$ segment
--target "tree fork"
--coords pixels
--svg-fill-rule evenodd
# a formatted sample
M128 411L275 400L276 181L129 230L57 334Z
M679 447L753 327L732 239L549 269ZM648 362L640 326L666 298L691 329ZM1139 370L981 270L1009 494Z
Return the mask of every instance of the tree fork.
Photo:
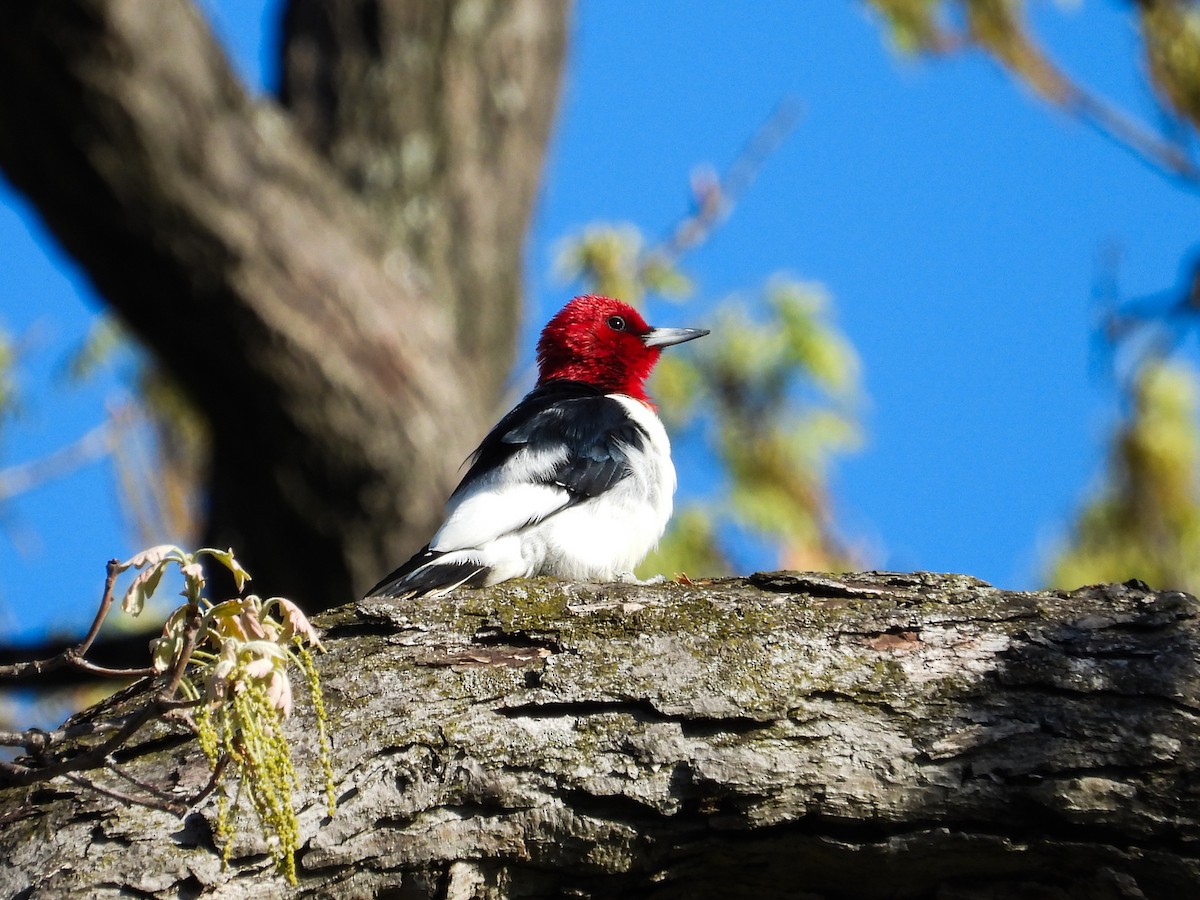
M214 439L207 543L236 546L262 581L315 609L349 601L428 538L460 464L490 423L511 356L519 303L520 249L553 113L565 42L566 6L552 3L553 15L535 15L530 0L496 5L470 28L449 28L429 50L458 62L451 73L432 65L410 72L397 102L417 96L449 108L426 123L379 106L392 94L361 96L338 81L342 110L354 108L355 117L324 123L329 140L363 120L388 121L387 140L354 139L355 164L375 170L403 170L405 127L434 148L457 147L464 119L476 129L433 183L421 182L419 204L479 228L443 229L407 244L384 210L406 209L411 181L369 186L372 201L349 186L345 168L320 154L291 116L274 102L248 94L194 4L111 0L50 0L0 4L0 166L109 303L203 411ZM360 80L396 76L394 55L371 56L371 46L326 43ZM423 0L373 0L381 25L428 6ZM306 111L304 90L323 91L333 82L299 78L293 57L288 102ZM300 42L320 32L311 15L289 31ZM485 74L467 66L476 45L487 45ZM508 105L493 111L488 98L500 87ZM463 284L448 287L454 271L465 272ZM481 122L470 118L473 108L490 112ZM320 3L336 13L354 4ZM310 14L318 3L294 1ZM318 51L308 61L329 67Z

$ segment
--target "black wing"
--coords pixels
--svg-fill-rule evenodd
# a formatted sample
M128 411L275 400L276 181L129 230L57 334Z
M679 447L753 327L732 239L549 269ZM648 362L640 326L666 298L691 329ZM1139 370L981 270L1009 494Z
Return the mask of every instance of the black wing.
M575 502L602 493L629 474L629 451L641 447L649 436L630 418L623 404L589 384L572 381L551 381L528 394L488 435L472 457L472 465L454 494L487 472L503 468L519 450L531 444L544 448L562 447L566 450L562 463L534 475L538 480L559 485L572 494Z
M452 558L449 563L437 561L448 554L430 550L427 544L408 561L388 575L366 593L366 597L395 597L399 598L426 593L449 585L472 584L486 576L487 568L476 560Z
M649 436L630 418L624 405L588 384L570 381L555 381L534 390L497 424L473 455L471 467L449 501L450 516L438 534L455 525L456 505L454 499L466 486L510 465L509 478L559 486L567 495L561 501L548 503L544 509L531 511L505 510L517 514L511 521L479 522L459 534L451 547L434 550L428 545L371 590L367 596L406 596L453 584L482 582L488 569L471 551L478 541L493 538L507 529L523 527L604 492L630 474L629 454L643 447ZM518 452L532 444L546 455L516 459ZM500 476L498 490L503 493L504 475Z

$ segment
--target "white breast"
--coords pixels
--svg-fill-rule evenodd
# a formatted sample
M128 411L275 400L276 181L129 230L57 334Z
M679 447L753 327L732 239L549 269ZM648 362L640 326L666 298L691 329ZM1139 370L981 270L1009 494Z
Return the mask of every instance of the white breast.
M631 475L600 495L557 513L522 534L522 555L526 564L526 575L545 574L572 580L609 581L630 573L661 538L671 514L677 475L671 460L669 439L658 416L646 405L625 395L612 394L649 438L643 446L630 448Z

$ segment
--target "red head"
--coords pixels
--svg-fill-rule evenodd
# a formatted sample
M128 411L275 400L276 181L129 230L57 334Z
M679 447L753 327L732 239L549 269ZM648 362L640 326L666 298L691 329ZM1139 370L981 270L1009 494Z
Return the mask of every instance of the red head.
M660 355L662 347L707 335L708 330L650 327L635 309L621 301L597 295L575 297L545 325L538 343L539 385L554 379L566 379L590 383L607 392L626 394L646 402L644 383Z

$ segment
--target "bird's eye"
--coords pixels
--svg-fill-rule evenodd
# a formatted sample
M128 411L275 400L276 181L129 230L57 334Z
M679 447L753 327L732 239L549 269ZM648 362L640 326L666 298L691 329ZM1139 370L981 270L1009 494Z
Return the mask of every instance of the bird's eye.
M607 319L606 325L615 331L625 331L627 326L626 321L622 316L612 316Z

